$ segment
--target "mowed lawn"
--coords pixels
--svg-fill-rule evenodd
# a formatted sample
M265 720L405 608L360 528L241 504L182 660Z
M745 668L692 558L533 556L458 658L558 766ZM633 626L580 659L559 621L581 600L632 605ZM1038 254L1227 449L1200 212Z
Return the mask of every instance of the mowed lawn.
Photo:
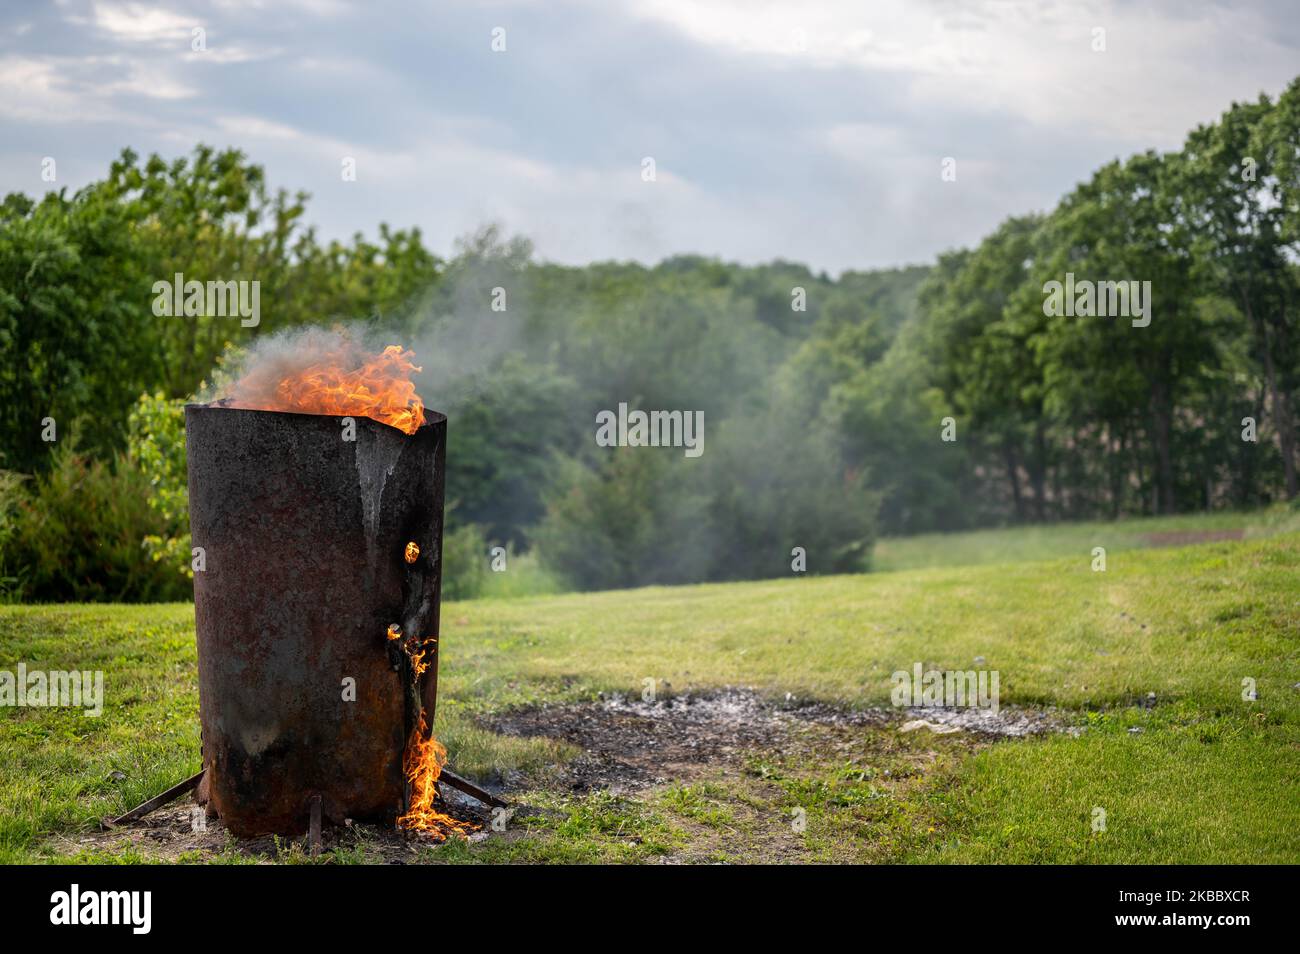
M1236 512L1217 512L1154 517L1134 517L1116 520L1036 524L958 532L880 538L873 549L871 567L879 572L943 566L959 566L1062 558L1100 546L1111 552L1159 546L1180 545L1233 537L1253 539L1291 532L1300 532L1300 511L1282 503L1266 509Z
M797 807L807 812L797 857L804 860L903 862L1300 862L1300 533L1262 539L1110 553L1106 572L1093 572L1090 552L1037 562L469 602L444 606L438 730L460 772L479 776L552 763L567 751L544 740L501 738L475 725L474 716L542 701L585 700L604 690L639 694L648 678L663 692L734 684L854 707L888 706L891 672L921 663L927 668L998 670L1002 705L1057 706L1082 733L973 745L887 727L857 748L756 759L739 778L653 791L637 800L535 793L549 811L527 838L430 850L428 861L653 861L710 832L721 833L713 860L743 860L758 817L783 825ZM67 710L0 709L0 860L139 860L134 854L88 856L75 837L199 768L192 606L0 606L0 668L104 669L107 709L98 720ZM910 760L925 771L882 773L882 766ZM1243 699L1243 679L1255 680L1256 700ZM1106 830L1093 830L1100 808Z

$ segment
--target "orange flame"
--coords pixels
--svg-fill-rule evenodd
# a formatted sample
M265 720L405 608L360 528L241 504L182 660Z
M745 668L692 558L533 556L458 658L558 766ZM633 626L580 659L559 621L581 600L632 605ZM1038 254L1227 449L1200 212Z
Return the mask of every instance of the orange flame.
M228 407L297 412L327 415L368 417L412 435L424 422L424 404L416 393L411 374L423 370L413 364L414 353L392 344L377 355L363 353L350 339L343 338L319 360L302 369L287 371L281 363L272 362L256 365L235 384Z
M410 655L411 664L414 676L417 678L423 675L429 667L431 663L426 657L430 651L427 645Z
M411 788L408 811L396 819L399 828L429 833L439 842L454 834L463 836L472 830L472 826L435 810L433 804L436 794L436 785L447 757L445 748L428 731L425 714L422 709L418 725L409 738L404 756L403 767Z

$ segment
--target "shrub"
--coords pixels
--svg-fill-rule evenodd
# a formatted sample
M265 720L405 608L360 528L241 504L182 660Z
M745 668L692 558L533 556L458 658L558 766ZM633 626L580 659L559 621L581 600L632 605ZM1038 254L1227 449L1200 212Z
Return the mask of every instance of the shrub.
M19 578L16 574L16 566L12 564L11 541L16 534L24 491L23 476L12 472L0 471L0 598L8 600L16 600L19 595L18 590Z
M865 470L845 466L832 436L825 429L785 409L734 417L724 422L709 454L710 520L713 541L710 580L756 579L792 573L792 549L798 546L805 551L808 574L855 572L866 568L874 541L880 494L868 490Z
M803 547L809 573L855 572L865 566L874 539L879 496L865 489L865 473L844 466L831 435L791 411L767 413L757 408L725 422L700 459L685 459L679 449L618 448L592 469L572 460L560 464L546 516L535 538L547 566L579 589L778 577L792 572L792 548Z
M506 566L502 572L489 572L483 590L479 595L484 598L505 599L527 597L560 593L567 589L566 584L543 564L536 548L521 553L507 543Z
M125 455L116 455L110 464L81 455L70 441L54 450L50 468L38 477L15 480L12 475L5 479L5 518L3 566L11 579L10 596L27 601L157 601L189 598L190 584L170 566L145 558L141 542L147 535L168 533L164 520L149 506L150 482Z
M574 460L561 461L545 518L535 537L548 567L579 589L593 589L691 582L707 578L712 559L705 497L693 488L701 473L695 461L683 459L680 450L621 447L608 455L599 467L590 468Z
M488 568L488 544L480 528L474 524L465 524L444 533L442 553L442 589L443 599L448 601L472 599L481 595L487 580Z
M188 506L187 468L184 428L184 399L166 399L161 392L141 395L129 415L128 446L132 463L141 472L148 484L148 504L158 516L164 531L146 534L143 540L144 551L153 560L169 568L187 581L193 578Z

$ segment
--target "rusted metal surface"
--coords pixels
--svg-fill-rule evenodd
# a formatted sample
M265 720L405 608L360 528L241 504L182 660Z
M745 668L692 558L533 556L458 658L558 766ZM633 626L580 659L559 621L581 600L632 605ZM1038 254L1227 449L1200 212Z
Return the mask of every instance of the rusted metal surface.
M435 412L413 436L366 418L355 418L355 441L347 441L338 417L192 405L186 407L192 545L204 548L206 569L195 573L195 604L205 787L212 807L235 835L300 834L308 828L310 798L319 793L324 818L337 824L348 818L390 821L406 806L402 754L423 704L432 718L436 701L437 653L427 653L428 667L420 677L387 632L397 622L407 640L437 640L439 621L446 417ZM418 559L406 562L407 542L418 545ZM355 702L346 699L347 680L355 680Z
M153 811L172 801L176 798L197 788L204 777L204 771L196 774L161 793L118 817L101 819L102 825L106 828L112 828L138 820Z
M309 813L309 827L308 836L309 850L312 857L320 855L321 845L322 823L322 799L320 795L313 795L310 800Z

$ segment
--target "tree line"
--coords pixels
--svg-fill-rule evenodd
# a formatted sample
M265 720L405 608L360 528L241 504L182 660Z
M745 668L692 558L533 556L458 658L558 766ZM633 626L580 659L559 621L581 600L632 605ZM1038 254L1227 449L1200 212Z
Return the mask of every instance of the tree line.
M1148 152L1103 166L1047 214L1011 218L975 248L942 256L921 294L934 382L971 434L972 463L1004 515L1019 520L1163 513L1253 504L1297 496L1295 400L1300 371L1297 319L1300 237L1300 86L1294 83L1276 100L1233 105L1217 122L1193 129L1178 152ZM1086 283L1131 279L1150 283L1150 324L1046 314L1044 288L1067 278Z
M1252 506L1297 497L1296 398L1300 367L1296 314L1300 276L1300 80L1276 98L1234 105L1216 122L1193 129L1179 151L1144 153L1106 164L1047 211L1011 217L974 248L945 252L933 265L827 275L784 260L750 267L687 254L649 266L618 261L571 267L537 260L528 242L487 226L440 258L415 228L324 242L306 222L308 196L269 188L262 169L237 150L202 147L175 161L123 152L104 179L75 192L6 196L0 215L0 580L13 598L166 598L186 595L183 442L178 409L257 338L311 325L344 323L416 349L426 403L449 414L449 519L464 580L490 544L531 551L570 586L601 587L784 575L802 550L809 573L867 569L874 536L1002 524ZM596 416L619 407L703 412L705 453L695 460L671 448L603 448L594 440ZM220 316L155 316L151 288L174 276L260 282L261 320L255 328ZM1148 290L1149 320L1059 313L1049 288L1103 288L1113 306L1119 282ZM80 538L81 557L61 557Z

